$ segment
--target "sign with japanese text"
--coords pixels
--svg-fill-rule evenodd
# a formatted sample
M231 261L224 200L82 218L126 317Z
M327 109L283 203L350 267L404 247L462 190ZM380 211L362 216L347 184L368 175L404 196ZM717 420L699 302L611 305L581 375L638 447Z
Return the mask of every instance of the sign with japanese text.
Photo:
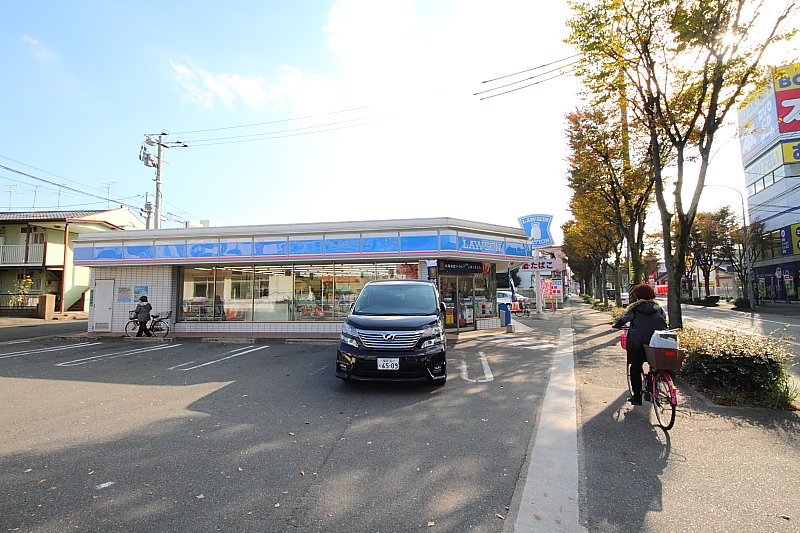
M552 245L554 242L550 233L550 226L552 219L552 215L545 215L540 214L524 216L517 219L520 225L531 239L531 245L534 247L540 247Z
M522 270L539 271L551 271L554 269L554 265L555 261L551 259L543 259L541 260L535 260L525 264L521 268Z

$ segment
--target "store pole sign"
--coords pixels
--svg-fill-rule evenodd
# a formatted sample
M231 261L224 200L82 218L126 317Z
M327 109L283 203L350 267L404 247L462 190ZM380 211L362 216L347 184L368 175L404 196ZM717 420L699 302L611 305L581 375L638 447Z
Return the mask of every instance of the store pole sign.
M550 225L552 221L552 215L547 215L539 214L525 216L518 218L519 225L523 228L531 239L531 245L534 247L540 247L552 245L554 242L550 233Z

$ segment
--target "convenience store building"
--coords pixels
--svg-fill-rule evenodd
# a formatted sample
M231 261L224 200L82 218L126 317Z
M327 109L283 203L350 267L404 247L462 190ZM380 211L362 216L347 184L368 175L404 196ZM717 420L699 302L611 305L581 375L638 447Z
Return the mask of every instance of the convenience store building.
M92 268L89 331L123 333L129 314L142 294L147 296L155 311L163 316L169 313L171 328L176 334L267 335L298 334L308 336L338 334L349 307L367 282L375 279L418 278L435 280L447 309L446 326L450 331L501 328L496 301L495 274L526 263L531 256L531 244L523 229L448 218L427 218L423 219L119 231L84 235L75 243L74 264Z

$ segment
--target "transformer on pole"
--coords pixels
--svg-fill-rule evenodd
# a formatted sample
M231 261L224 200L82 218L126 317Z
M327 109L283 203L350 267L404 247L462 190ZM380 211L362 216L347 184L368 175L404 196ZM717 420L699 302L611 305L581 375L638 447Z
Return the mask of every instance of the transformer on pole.
M163 148L184 148L189 147L187 143L180 139L174 142L165 142L165 137L168 136L168 132L164 130L158 134L145 134L146 138L141 147L139 158L145 166L156 168L156 176L155 180L156 184L153 229L160 229L161 225L161 214L162 196L161 192L162 178L162 166L164 162L163 153ZM157 155L149 154L147 147L157 146Z

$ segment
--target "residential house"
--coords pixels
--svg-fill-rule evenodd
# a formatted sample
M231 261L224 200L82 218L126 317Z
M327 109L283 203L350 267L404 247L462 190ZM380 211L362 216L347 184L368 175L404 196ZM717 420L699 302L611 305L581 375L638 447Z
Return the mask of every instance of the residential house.
M144 229L144 224L129 208L121 207L110 210L15 212L0 213L0 310L3 314L28 315L35 316L35 309L41 294L52 294L55 298L55 311L62 312L69 310L88 310L87 294L90 284L91 269L87 267L73 265L73 242L80 234L90 232L116 231L126 229ZM20 291L20 281L27 276L33 284L25 291Z

